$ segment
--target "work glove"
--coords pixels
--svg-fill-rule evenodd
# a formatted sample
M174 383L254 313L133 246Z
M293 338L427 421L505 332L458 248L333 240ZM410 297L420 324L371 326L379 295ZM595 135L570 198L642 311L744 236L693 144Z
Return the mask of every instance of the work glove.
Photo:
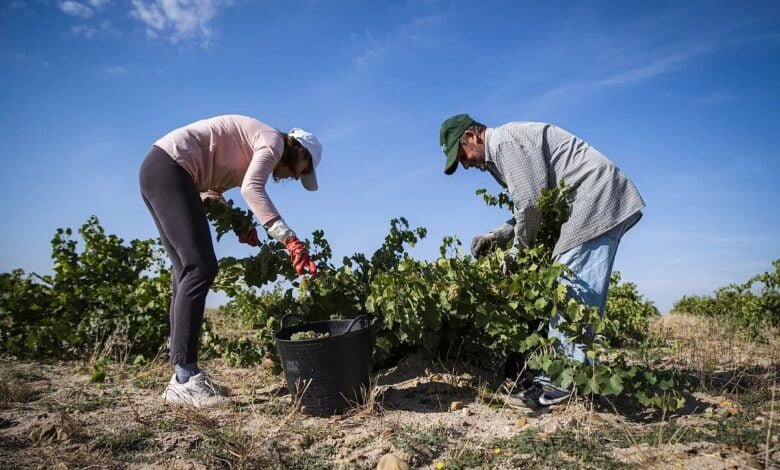
M514 234L514 224L506 223L499 227L485 234L474 237L471 244L471 253L473 257L477 258L488 254L498 247L505 247Z
M285 242L286 248L290 254L293 267L298 275L303 274L306 269L314 276L318 275L316 264L312 261L304 244L295 236L290 236Z
M512 247L511 249L507 251L503 260L500 266L501 270L504 275L508 276L515 273L518 268L518 257L519 251L516 247Z
M256 228L252 227L246 234L239 236L239 242L255 247L259 245L259 240Z
M471 243L471 253L474 258L478 258L485 255L489 254L495 247L495 238L491 232L483 235L479 235L474 237Z

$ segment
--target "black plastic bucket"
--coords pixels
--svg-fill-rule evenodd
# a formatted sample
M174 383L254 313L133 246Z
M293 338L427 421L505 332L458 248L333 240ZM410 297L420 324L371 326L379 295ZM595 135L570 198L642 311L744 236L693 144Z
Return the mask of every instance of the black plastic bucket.
M316 322L301 323L291 326L285 326L285 320L291 317L301 319L298 315L288 314L281 318L280 325L281 329L274 334L275 340L288 386L294 400L300 400L302 411L308 414L324 416L342 413L344 409L362 402L369 389L373 343L370 317L363 315L351 320L332 320ZM329 337L296 341L290 339L291 335L302 331L313 331L317 333L330 333Z

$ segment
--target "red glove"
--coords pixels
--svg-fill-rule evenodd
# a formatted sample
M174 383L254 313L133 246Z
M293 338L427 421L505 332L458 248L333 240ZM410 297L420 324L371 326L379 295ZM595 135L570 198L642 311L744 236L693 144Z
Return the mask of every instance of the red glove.
M259 241L256 228L252 227L245 235L239 236L239 242L255 247L259 245Z
M293 236L288 238L286 242L285 241L286 248L290 253L292 264L297 274L303 274L306 268L313 275L318 275L316 264L311 259L303 243L296 237Z

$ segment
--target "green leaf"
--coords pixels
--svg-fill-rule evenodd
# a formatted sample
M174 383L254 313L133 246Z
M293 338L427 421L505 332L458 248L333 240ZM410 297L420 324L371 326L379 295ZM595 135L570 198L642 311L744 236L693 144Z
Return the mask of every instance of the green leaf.
M620 374L614 374L610 377L608 386L610 394L615 395L620 395L623 391L623 382L622 378Z

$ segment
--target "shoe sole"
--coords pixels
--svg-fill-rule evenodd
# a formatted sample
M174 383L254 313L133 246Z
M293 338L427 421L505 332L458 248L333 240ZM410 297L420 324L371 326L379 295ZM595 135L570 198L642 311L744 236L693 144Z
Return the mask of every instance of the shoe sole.
M176 406L191 407L199 409L208 408L213 408L223 406L228 404L232 401L228 397L224 397L220 400L211 401L209 400L186 399L182 400L177 398L174 391L170 397L166 392L162 396L163 402L167 405Z
M544 396L539 397L539 402L544 406L549 406L553 405L558 404L569 399L571 395L569 394L562 397L554 399L545 399Z
M541 407L540 403L529 402L523 400L519 398L518 399L508 400L504 400L504 404L512 408L521 409L537 409Z

